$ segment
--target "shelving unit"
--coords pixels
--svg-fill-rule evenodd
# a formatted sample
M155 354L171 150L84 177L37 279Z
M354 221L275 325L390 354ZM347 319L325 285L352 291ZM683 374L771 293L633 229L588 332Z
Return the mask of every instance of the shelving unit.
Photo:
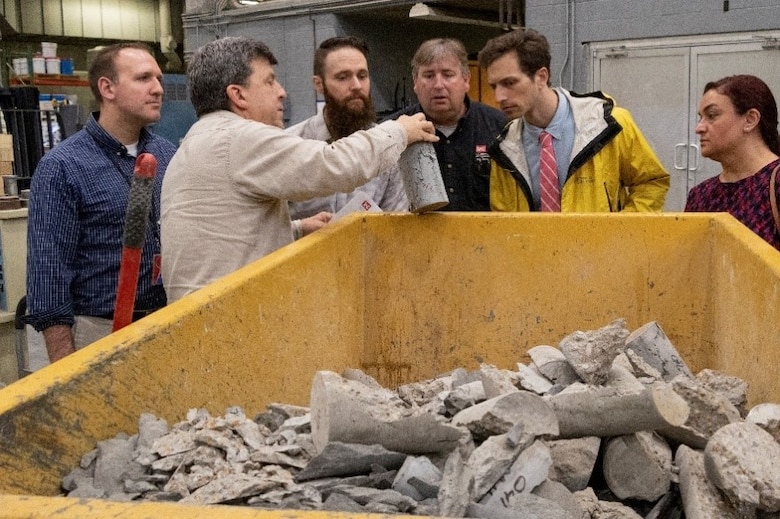
M89 82L77 76L73 75L39 74L34 74L31 76L12 77L9 82L12 85L50 86L64 86L89 87Z

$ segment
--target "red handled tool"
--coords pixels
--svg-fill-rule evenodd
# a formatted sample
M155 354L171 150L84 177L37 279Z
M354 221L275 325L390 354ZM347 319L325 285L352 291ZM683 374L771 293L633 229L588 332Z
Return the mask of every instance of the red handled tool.
M112 331L117 331L132 322L142 252L152 199L153 185L157 167L156 157L149 153L142 153L136 159L130 191L126 215L116 301L113 319Z

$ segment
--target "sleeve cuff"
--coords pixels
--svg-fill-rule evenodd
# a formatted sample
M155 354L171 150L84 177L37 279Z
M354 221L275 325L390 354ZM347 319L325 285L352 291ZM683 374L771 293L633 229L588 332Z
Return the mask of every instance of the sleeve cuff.
M300 219L296 220L292 220L292 226L293 236L294 240L297 240L303 237L303 234L302 223Z

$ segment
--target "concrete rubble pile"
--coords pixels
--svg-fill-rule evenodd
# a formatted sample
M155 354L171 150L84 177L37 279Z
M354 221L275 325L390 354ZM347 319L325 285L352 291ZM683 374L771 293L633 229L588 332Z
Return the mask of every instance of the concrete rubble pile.
M201 409L190 410L185 421L172 426L148 413L140 417L138 434L101 441L62 482L68 496L208 504L242 505L268 509L293 509L498 519L717 518L780 518L780 404L764 403L747 410L747 384L737 378L709 370L693 375L656 321L629 333L622 318L598 330L572 332L556 347L541 345L529 350L530 364L511 371L484 364L475 372L458 369L444 376L388 390L360 370L316 373L312 386L310 408L274 404L251 420L236 406L219 418Z

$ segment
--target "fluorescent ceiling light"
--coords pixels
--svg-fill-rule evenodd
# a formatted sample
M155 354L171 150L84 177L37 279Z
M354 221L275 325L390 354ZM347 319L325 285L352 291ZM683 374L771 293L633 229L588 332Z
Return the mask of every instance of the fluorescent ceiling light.
M432 7L422 2L418 2L412 6L409 12L409 17L412 18L454 23L458 23L494 27L505 27L500 21L492 21L479 18L470 17L467 13L439 7Z

